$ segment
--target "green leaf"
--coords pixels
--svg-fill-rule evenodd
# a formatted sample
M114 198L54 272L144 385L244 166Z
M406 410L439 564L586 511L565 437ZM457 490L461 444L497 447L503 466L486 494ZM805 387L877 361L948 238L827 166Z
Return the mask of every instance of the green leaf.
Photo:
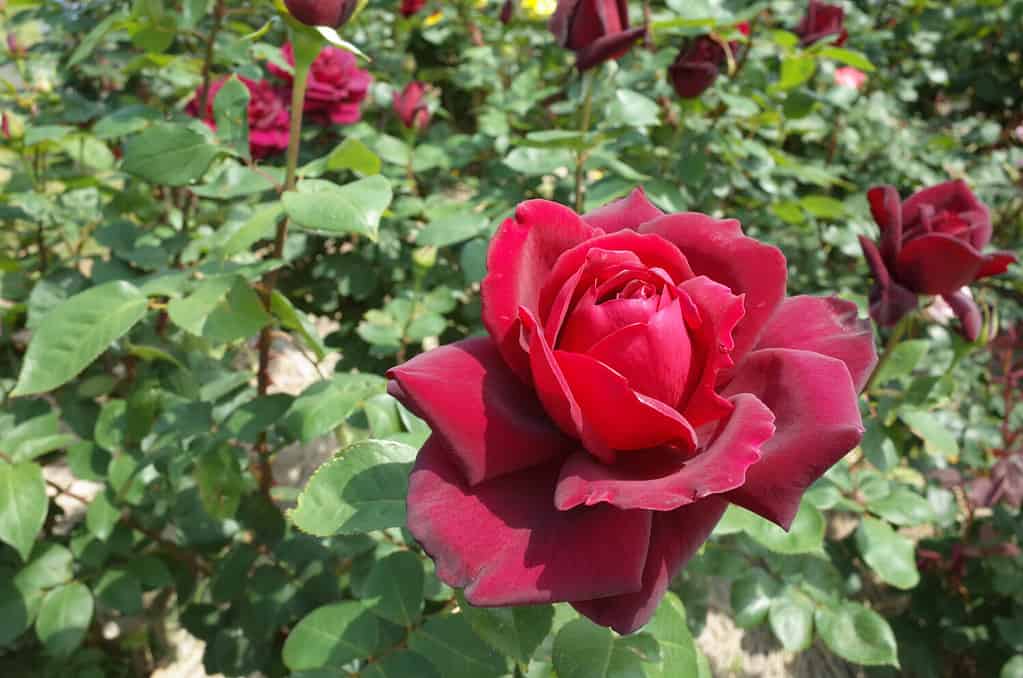
M903 410L899 412L899 416L915 435L923 440L928 453L937 456L943 456L947 459L957 458L959 454L959 446L956 439L932 413L921 410Z
M59 418L56 412L51 412L46 414L31 418L2 434L0 442L0 449L11 459L15 462L29 461L55 450L67 447L75 443L77 438L68 434L59 433Z
M867 509L892 523L898 525L919 525L935 519L934 513L928 500L905 487L896 487L891 493L884 497L869 502Z
M469 604L459 592L459 603L464 615L477 635L495 649L519 663L526 664L540 644L551 630L554 617L554 608L550 605L534 605L517 607L489 608L476 607Z
M929 348L929 341L922 339L901 341L892 351L886 361L882 366L876 381L877 384L883 384L893 379L910 375L920 363Z
M303 442L325 435L342 424L349 416L369 398L384 392L387 384L380 376L358 373L336 374L330 379L313 384L295 399L284 418L284 425L293 436Z
M35 463L26 463L9 464L0 462L0 539L15 549L23 561L27 560L37 535L43 526L47 512L48 502L45 483L41 468Z
M576 619L563 626L555 637L552 652L553 664L559 678L644 678L644 662L657 661L656 641L650 646L643 641L644 635L623 637L617 636L609 629L594 624L587 619Z
M273 238L276 227L282 216L284 211L283 205L278 201L257 206L243 225L220 244L220 252L223 257L228 258L247 250L255 243L260 240Z
M391 203L393 197L390 181L378 174L341 186L322 180L306 180L299 183L297 191L286 192L283 196L284 209L297 227L326 236L336 236L354 233L365 235L372 239L376 238L381 216Z
M816 217L834 220L840 219L846 215L846 210L844 204L840 201L830 197L822 195L812 195L801 198L799 202L805 209Z
M415 631L410 637L408 643L410 649L428 659L443 678L495 678L506 673L506 661L475 635L463 615L457 615L431 616L424 625Z
M1003 665L998 678L1023 678L1023 655L1016 655Z
M21 591L28 591L52 588L70 581L73 575L73 557L71 552L62 545L44 542L40 544L34 553L32 560L20 571L14 576L14 583Z
M854 50L832 46L826 46L816 52L821 56L826 57L866 72L871 72L876 70L874 66L866 56L860 52Z
M114 281L88 289L63 301L43 318L29 346L16 387L12 395L29 395L53 390L75 377L95 360L112 342L126 334L146 314L147 300L136 287L122 281Z
M442 678L430 662L424 656L405 650L400 650L384 657L379 661L373 663L358 675L364 678Z
M7 646L28 629L35 617L42 599L42 594L37 591L24 591L8 579L0 579L0 647Z
M121 10L108 16L92 28L88 34L81 41L72 53L68 61L67 66L69 68L73 67L88 57L110 31L121 21L125 18L125 14Z
M352 661L372 656L377 647L380 631L377 619L358 602L343 602L319 607L303 618L290 633L283 647L282 658L285 665L293 671L313 669L326 666L340 667Z
M782 60L780 80L771 87L775 90L790 90L807 82L813 75L816 69L816 62L812 55L793 55Z
M213 104L217 135L223 144L237 153L244 158L249 158L249 128L248 111L250 96L248 89L237 77L232 75L223 85L217 94Z
M245 483L236 454L231 445L221 445L200 455L196 463L195 475L201 503L208 514L213 517L222 520L234 517L239 506Z
M840 656L852 662L868 666L887 665L899 668L896 639L886 620L873 611L858 603L846 602L834 609L818 608L815 615L815 622L820 636L831 650Z
M484 229L487 223L486 217L471 211L461 211L441 217L435 221L432 221L416 235L416 244L421 245L430 245L440 247L455 244L474 237Z
M735 623L742 628L752 628L762 623L767 617L772 601L778 590L777 582L766 572L757 567L733 581L730 599L732 609L735 614Z
M352 170L364 175L374 175L379 174L382 166L381 159L361 140L349 137L343 141L326 157L326 165L328 169L333 171L346 170Z
M86 586L76 582L51 590L43 600L35 625L37 635L50 654L58 656L67 656L76 649L83 639L92 619L94 604L92 594Z
M897 533L886 523L866 516L862 521L856 533L856 542L865 562L874 570L883 581L901 589L911 589L919 583L919 573L916 566L914 545L910 540Z
M153 183L174 186L186 185L201 177L220 152L217 147L209 143L203 134L186 126L169 123L157 123L125 142L123 170Z
M660 109L655 101L635 91L624 89L620 89L615 92L614 98L608 106L607 117L609 124L616 125L623 125L634 127L655 126L659 123Z
M813 641L814 605L812 601L794 589L788 588L783 594L772 601L769 613L769 623L774 634L785 649L792 652L800 652L810 647Z
M687 625L685 609L682 602L674 592L668 591L650 622L644 629L651 633L660 645L661 658L659 663L645 666L647 678L677 678L697 676L699 669L699 654L693 637Z
M275 289L271 296L271 310L285 328L298 332L304 342L313 352L318 360L322 360L328 351L317 329L304 313L295 308L289 299Z
M414 448L400 443L376 440L369 440L356 443L344 449L337 457L323 465L313 476L299 497L296 507L288 512L289 517L299 529L316 536L328 536L336 534L353 534L404 525L408 477L416 452Z
M424 587L425 577L422 564L418 556L410 551L398 551L382 559L375 564L366 582L363 597L371 612L391 622L408 628L414 625L421 617L424 595Z
M115 506L108 490L98 494L90 503L86 513L86 525L89 531L102 541L107 541L121 516L119 509Z
M103 606L110 609L116 610L125 615L135 615L143 612L142 587L138 577L124 569L115 568L105 571L95 586L95 592L98 602Z
M568 167L574 164L573 153L566 149L547 149L520 147L512 150L504 159L503 163L519 174L533 176L549 174L560 168Z
M744 531L757 542L772 551L783 554L798 554L819 552L822 546L825 528L824 518L820 511L809 502L802 502L799 510L788 532L755 514L733 505L729 506L728 513L733 513Z
M168 315L174 323L191 333L218 343L228 343L253 336L271 320L256 294L242 276L236 275L212 277L202 281L192 294L187 297L171 300L168 306Z

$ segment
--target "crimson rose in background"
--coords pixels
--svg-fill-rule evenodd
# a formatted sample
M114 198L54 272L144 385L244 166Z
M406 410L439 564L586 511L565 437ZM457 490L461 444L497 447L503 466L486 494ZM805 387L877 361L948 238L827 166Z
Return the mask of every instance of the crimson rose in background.
M287 149L289 140L290 113L284 94L266 80L256 81L238 75L240 81L248 87L250 98L248 110L250 154L255 158L259 159ZM202 119L211 129L216 130L213 104L217 94L229 78L223 78L211 84L208 92L206 110L200 113L201 101L203 94L201 86L186 108L186 112L191 116Z
M419 81L412 81L399 93L395 92L393 100L393 107L400 120L406 128L422 131L428 126L430 119L430 111L424 98L426 89L425 84Z
M717 79L721 66L727 62L727 56L721 43L709 36L700 36L679 52L674 62L669 68L669 77L676 92L682 98L696 98L709 88ZM748 23L743 23L736 27L744 35L748 36L750 29ZM729 43L729 48L734 55L739 50L739 43L734 41Z
M312 26L328 26L337 28L344 24L351 17L358 5L358 0L284 0L284 3L294 18L303 23Z
M368 72L358 68L355 56L349 52L332 46L326 46L311 65L303 112L314 122L321 124L351 124L361 120L361 105L367 94L372 78ZM271 63L267 66L271 72L291 85L292 74ZM295 65L293 47L290 41L281 48L282 55L288 64Z
M609 60L617 59L624 55L638 39L646 34L646 27L629 29L629 22L627 0L559 0L548 25L559 45L575 52L578 70L583 71Z
M493 606L566 601L594 621L628 634L648 622L671 579L706 539L731 501L788 528L806 488L859 441L863 432L857 394L877 361L869 325L857 320L855 305L834 298L786 297L786 262L780 250L744 236L737 220L720 221L698 213L662 214L638 189L628 197L580 217L565 206L541 200L523 202L494 236L482 289L483 319L490 336L467 339L420 355L388 372L390 393L428 422L434 432L421 450L410 477L407 527L436 562L438 575L477 605Z
M806 14L794 30L801 39L802 46L808 46L835 34L839 36L834 44L840 46L844 44L848 37L848 33L844 26L844 9L840 6L828 4L819 0L810 0Z
M413 15L421 10L426 5L426 0L402 0L401 2L400 11L403 16L408 17Z
M959 318L964 336L971 341L976 340L980 333L981 315L974 301L962 289L977 279L1004 273L1017 256L1009 252L999 252L983 255L980 251L991 241L992 227L988 210L960 179L921 190L903 202L894 186L874 187L867 193L872 213L880 228L881 236L877 244L861 236L860 243L875 280L870 296L870 315L879 325L890 326L917 307L917 295L941 295Z

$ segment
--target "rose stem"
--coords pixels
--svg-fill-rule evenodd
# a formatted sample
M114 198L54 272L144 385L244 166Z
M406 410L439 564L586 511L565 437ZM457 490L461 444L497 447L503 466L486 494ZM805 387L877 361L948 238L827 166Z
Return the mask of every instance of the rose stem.
M876 382L884 367L890 358L895 348L909 329L913 322L914 314L910 313L903 317L898 323L890 335L878 362L870 376L864 389L864 393L868 393L876 386Z
M580 129L584 141L590 125L591 112L594 89L595 73L594 69L590 69L583 75L582 88L582 103ZM587 157L587 151L584 143L582 148L578 149L575 176L575 195L574 204L576 212L582 212L583 206L583 197L585 192L584 179L584 163Z

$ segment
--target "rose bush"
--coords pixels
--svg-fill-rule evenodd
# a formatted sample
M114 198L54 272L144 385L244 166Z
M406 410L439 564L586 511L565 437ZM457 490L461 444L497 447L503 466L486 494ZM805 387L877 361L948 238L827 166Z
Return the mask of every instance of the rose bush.
M861 236L860 243L875 280L870 295L871 317L881 325L891 326L916 307L918 295L938 295L943 297L961 322L963 334L972 342L980 333L981 315L976 303L962 289L975 280L1004 273L1016 258L1012 252L1000 251L984 255L980 252L991 241L992 225L988 208L976 198L965 182L954 180L921 190L902 203L896 188L889 186L876 187L867 192L871 210L881 232L878 244Z
M664 214L638 189L628 197L581 216L560 204L539 200L522 203L496 234L488 255L489 273L482 287L483 318L490 337L470 338L423 354L389 371L389 392L430 424L433 434L420 451L409 482L408 527L436 561L438 575L451 586L464 587L469 602L483 606L567 601L592 620L626 633L648 622L672 577L706 539L731 501L788 528L806 488L859 441L863 431L856 396L876 362L870 325L857 320L855 305L834 298L786 297L786 262L780 250L744 236L738 222L692 213Z

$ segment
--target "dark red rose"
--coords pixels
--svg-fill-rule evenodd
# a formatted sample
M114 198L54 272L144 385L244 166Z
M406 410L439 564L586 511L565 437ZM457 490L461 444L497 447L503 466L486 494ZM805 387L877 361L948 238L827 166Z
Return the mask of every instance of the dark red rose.
M797 26L794 31L801 39L801 45L807 46L815 43L829 36L835 35L839 36L834 44L840 46L844 44L848 37L848 33L844 26L844 8L816 0L810 0L806 14Z
M1017 256L1009 252L999 252L983 255L980 251L991 241L992 227L988 210L960 179L921 190L902 203L895 187L877 186L867 193L873 215L880 228L881 236L877 244L861 236L860 243L875 280L870 296L872 318L880 325L891 326L916 307L918 295L941 295L960 320L964 336L972 342L979 335L981 320L980 312L973 300L961 290L977 279L1004 273Z
M627 0L558 0L557 7L549 22L549 27L560 45L575 52L579 71L584 71L608 60L617 59L624 55L638 39L646 34L646 27L629 29Z
M425 84L419 81L412 81L399 93L395 93L393 99L393 107L405 128L414 128L421 131L428 126L431 115L424 97L426 89Z
M505 0L500 10L499 19L503 24L508 24L512 19L516 10L517 0Z
M436 562L438 575L477 605L492 606L567 601L592 620L627 634L648 622L672 578L705 540L731 501L788 528L806 488L857 443L863 434L857 396L877 360L869 324L857 320L855 305L834 298L786 297L786 262L780 250L744 236L737 220L720 221L699 213L663 214L639 191L581 217L565 206L541 200L523 202L493 237L482 291L483 320L490 336L467 339L420 355L388 372L390 393L428 422L434 433L420 451L409 481L408 528Z
M337 28L347 22L354 12L358 5L358 0L283 0L286 6L294 18L303 23L312 26L328 26Z
M709 88L717 78L721 67L726 61L725 51L719 42L708 36L700 36L678 54L674 62L669 68L669 77L676 92L681 98L696 98Z
M239 80L249 89L250 99L248 108L250 152L254 158L262 158L274 153L288 149L290 117L284 93L265 80L255 81L239 76ZM186 110L189 115L201 119L212 129L216 129L213 104L217 94L229 78L223 78L211 84L207 98L206 110L200 113L201 101L203 94L201 87L187 106Z
M304 104L304 111L312 121L322 124L351 124L361 120L361 105L367 94L372 78L368 72L358 68L355 56L344 49L327 46L320 53L311 66ZM291 85L293 75L271 63L267 66L271 72ZM287 63L294 66L294 50L290 42L283 46L281 52Z
M410 17L420 11L426 5L426 0L401 0L400 13L406 17Z

